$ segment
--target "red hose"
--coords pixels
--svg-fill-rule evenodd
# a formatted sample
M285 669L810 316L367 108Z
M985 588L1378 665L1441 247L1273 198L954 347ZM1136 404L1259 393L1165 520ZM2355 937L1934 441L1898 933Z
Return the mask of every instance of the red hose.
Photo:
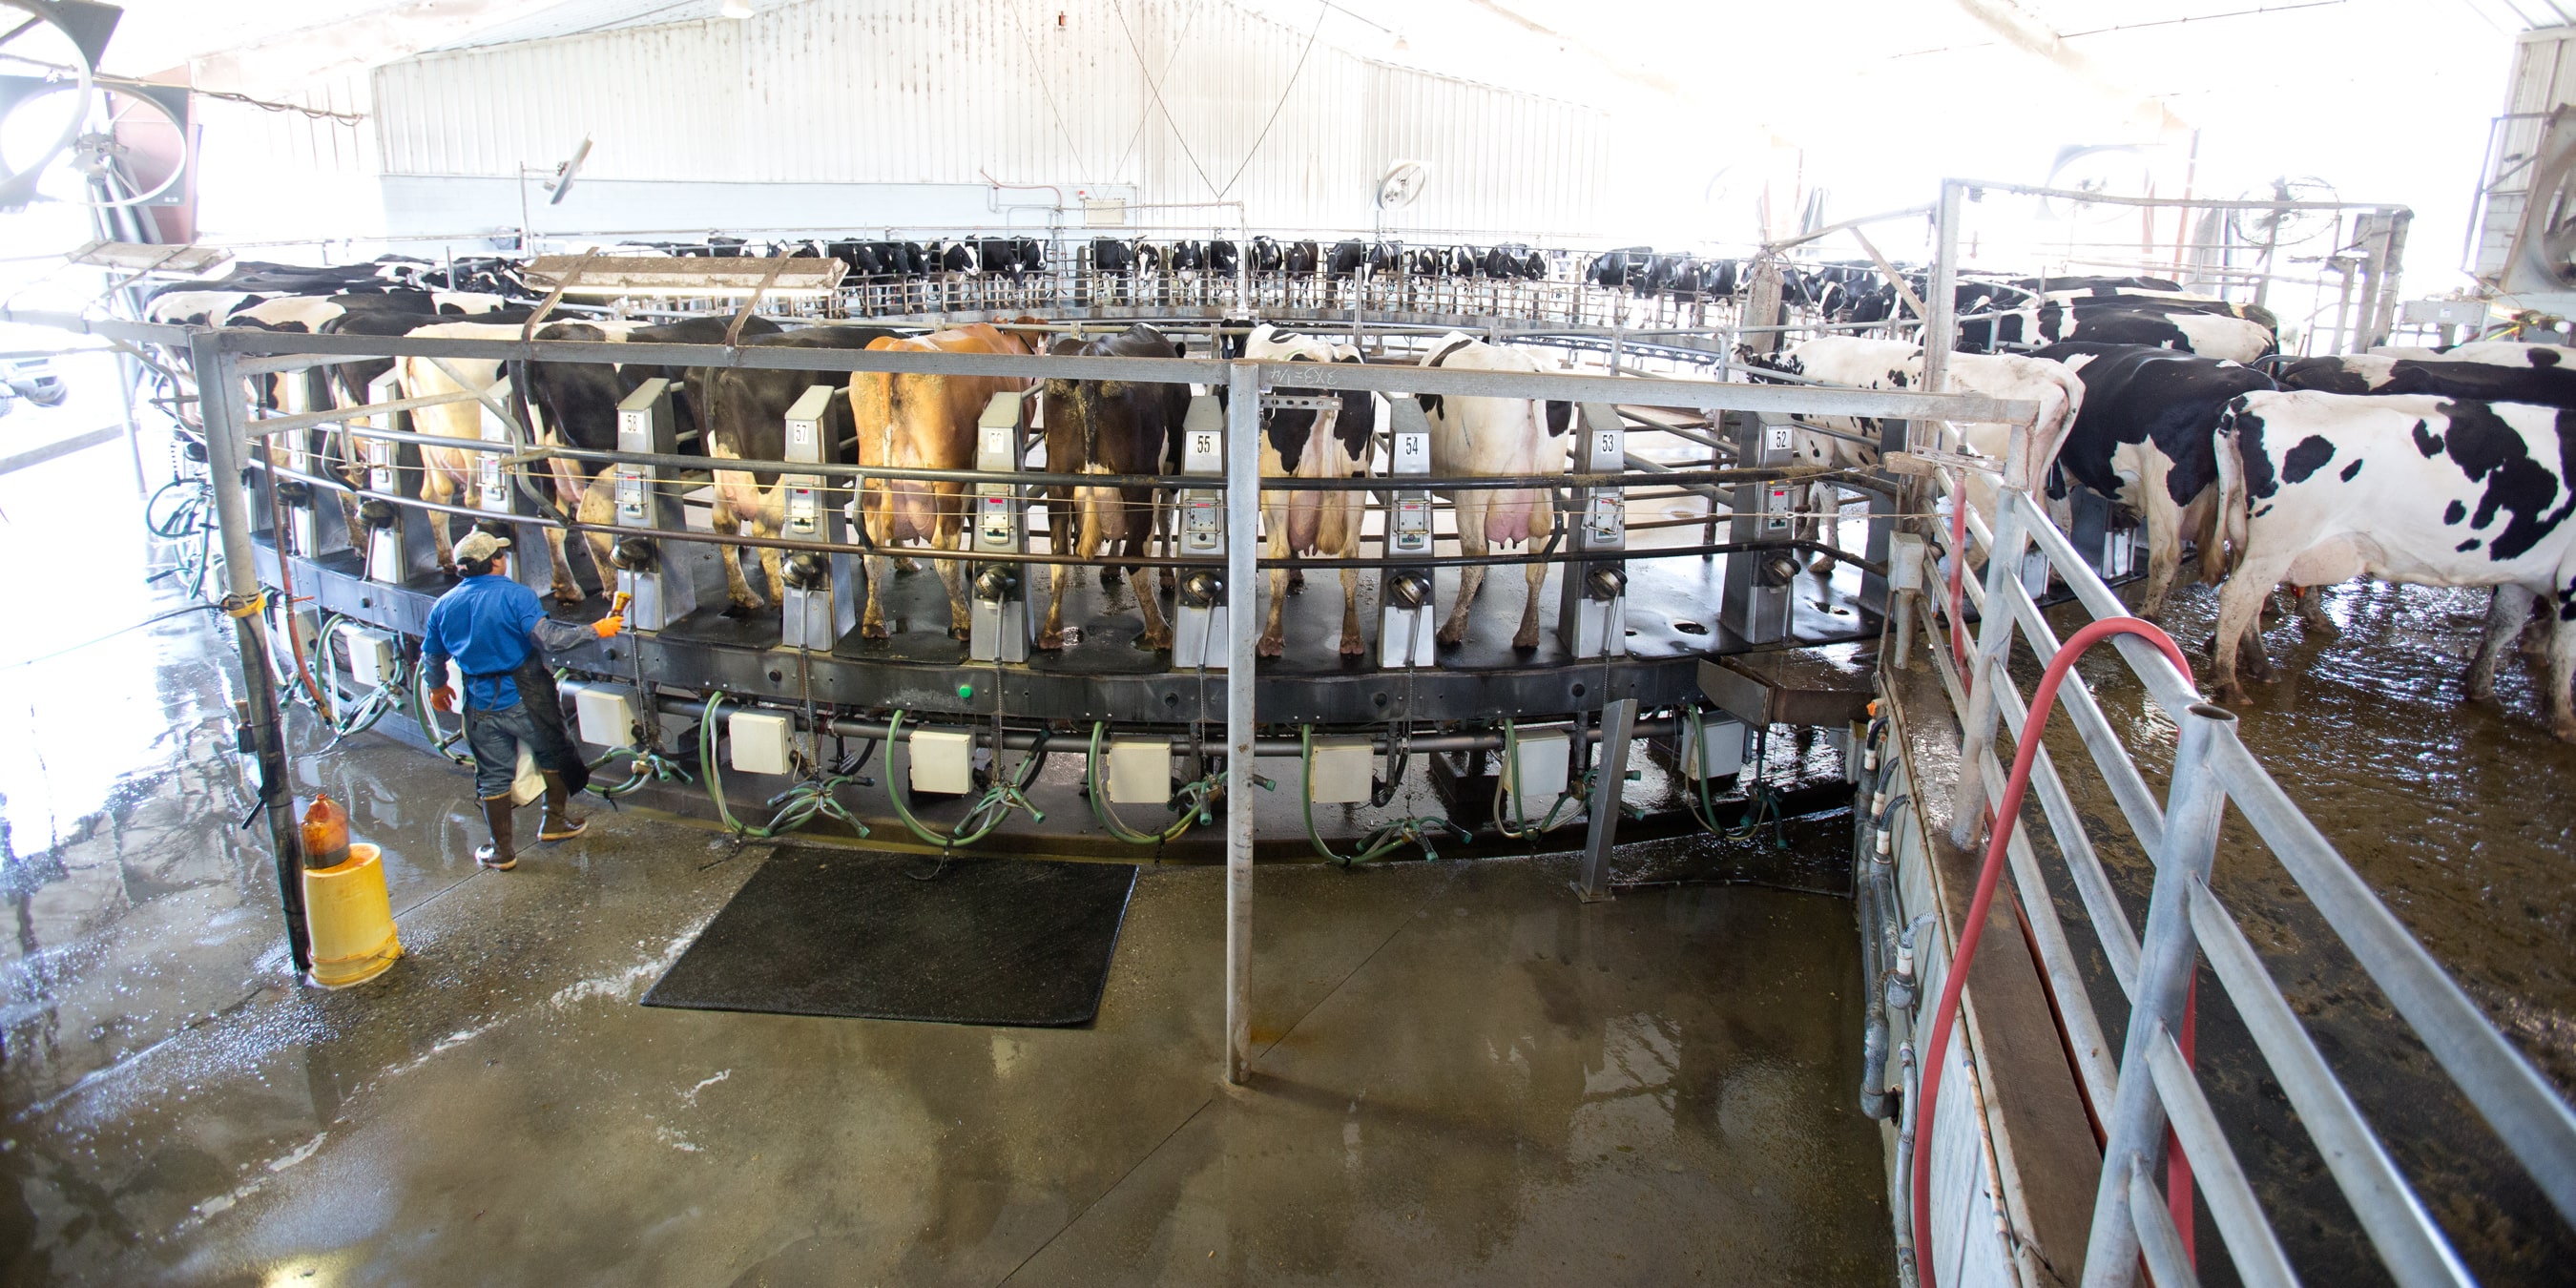
M2001 877L2008 842L2018 818L2046 719L2052 710L2057 690L2077 659L2092 645L2114 635L2135 634L2156 645L2189 682L2193 673L2182 651L2162 629L2137 617L2113 617L2091 622L2068 639L2049 662L2032 695L2020 738L1972 899L1934 1017L1926 1055L1914 1130L1911 1187L1912 1223L1922 1288L1937 1288L1929 1254L1931 1135L1948 1042L1968 972ZM1953 586L1958 584L1959 559L1954 558Z

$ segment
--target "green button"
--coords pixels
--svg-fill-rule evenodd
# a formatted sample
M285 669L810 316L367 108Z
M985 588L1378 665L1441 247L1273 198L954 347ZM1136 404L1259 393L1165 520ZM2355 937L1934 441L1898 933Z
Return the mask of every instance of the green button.
M962 700L971 700L974 695L974 687L970 684L960 684L957 688L957 696Z

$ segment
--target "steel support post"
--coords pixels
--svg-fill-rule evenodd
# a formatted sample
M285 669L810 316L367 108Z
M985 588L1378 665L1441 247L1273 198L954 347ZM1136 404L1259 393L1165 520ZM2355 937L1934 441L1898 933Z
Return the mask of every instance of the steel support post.
M2124 1288L2135 1283L2140 1244L2132 1216L2129 1178L2134 1164L2152 1172L2162 1163L2167 1113L2148 1071L2149 1050L2162 1033L2179 1030L2199 955L2190 917L2193 885L2205 882L2212 867L2226 795L2213 758L2221 737L2232 737L2236 716L2222 707L2198 702L2187 708L2180 729L2166 819L2128 1019L2117 1092L2106 1123L2106 1138L2082 1283L2085 1288Z
M1905 477L1881 468L1875 476L1890 487L1884 491L1873 490L1866 494L1868 511L1864 555L1871 565L1889 567L1890 548L1897 522L1895 516L1905 512L1898 490ZM1885 619L1889 614L1890 589L1887 576L1863 569L1859 599L1863 610ZM1912 432L1910 420L1890 419L1881 422L1880 441L1881 457L1906 448Z
M300 836L292 805L291 782L264 613L249 610L260 595L246 496L240 482L243 470L243 384L235 373L233 356L218 349L216 332L204 329L191 336L192 364L199 374L200 408L225 569L225 606L232 619L242 670L244 727L258 765L260 810L266 815L293 966L300 979L310 970L310 950L303 898Z
M1610 858L1620 815L1629 748L1640 703L1632 697L1607 702L1602 710L1601 741L1597 751L1596 774L1588 803L1589 817L1585 851L1576 891L1583 902L1610 900Z
M122 425L138 497L148 497L151 490L146 483L140 448L140 429L135 400L135 387L141 376L141 365L133 355L120 348L115 357L119 377L122 412Z
M1967 692L1967 709L1963 715L1961 759L1953 805L1952 841L1966 849L1980 836L1988 813L1982 769L1984 757L1993 745L1997 714L1994 692L1996 677L2013 638L2014 620L2007 608L2004 588L2017 577L2028 541L2024 515L2030 504L2027 496L2009 488L1998 488L1994 538L1985 575L1986 597L1974 653L1961 681ZM1966 505L1964 479L1952 503ZM1953 560L1965 560L1967 552L1963 549L1951 552ZM1946 640L1932 643L1935 650L1948 647ZM1964 612L1964 602L1950 606L1952 611Z
M1935 216L1936 249L1925 302L1928 312L1920 339L1924 348L1923 392L1938 393L1945 390L1949 354L1956 348L1956 287L1965 187L1958 179L1944 179ZM1922 446L1927 440L1918 436L1915 446Z
M1225 466L1228 597L1243 597L1245 612L1227 634L1226 916L1225 1081L1240 1085L1248 1080L1251 1055L1249 1032L1254 839L1256 631L1252 629L1258 547L1260 395L1258 363L1240 360L1229 363Z

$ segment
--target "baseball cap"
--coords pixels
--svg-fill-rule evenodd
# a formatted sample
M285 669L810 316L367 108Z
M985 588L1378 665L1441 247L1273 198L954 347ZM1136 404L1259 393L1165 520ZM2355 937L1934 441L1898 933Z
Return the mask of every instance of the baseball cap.
M510 546L509 540L479 529L470 533L454 545L454 556L458 562L479 562L491 559L501 550Z

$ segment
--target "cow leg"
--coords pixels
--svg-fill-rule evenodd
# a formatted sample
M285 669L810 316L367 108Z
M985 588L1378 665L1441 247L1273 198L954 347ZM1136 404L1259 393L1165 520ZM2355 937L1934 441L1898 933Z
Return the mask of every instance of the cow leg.
M1146 495L1141 502L1130 500L1121 510L1122 548L1131 560L1147 553L1156 525L1156 501L1153 489L1142 489ZM1140 642L1150 649L1163 651L1172 648L1171 628L1163 616L1159 602L1149 579L1135 576L1131 581L1144 627ZM1130 573L1138 570L1130 564Z
M2161 472L2157 470L2158 478L2143 486L2144 520L2150 545L2147 586L2137 615L2151 622L2161 622L2166 599L2180 568L2179 538L2181 525L2179 511L2163 493ZM2258 610L2262 601L2258 596L2256 603Z
M1062 603L1066 587L1078 571L1078 564L1064 563L1051 567L1049 607L1036 641L1036 648L1045 651L1058 651L1063 647L1062 628ZM1051 488L1046 492L1045 509L1047 519L1049 552L1060 557L1073 554L1066 516L1071 501L1070 489Z
M885 556L868 556L863 559L866 574L867 586L861 626L862 637L868 639L888 639L888 631L883 618L880 591L890 574L892 560Z
M2576 623L2569 619L2568 612L2576 607L2576 582L2570 582L2557 593L2563 607L2551 623L2550 661L2546 702L2550 727L2554 735L2563 741L2576 742Z
M950 633L953 639L966 640L971 637L971 620L965 582L965 560L953 559L932 559L947 595L951 614ZM962 487L957 493L936 493L936 503L939 508L933 545L934 549L965 550L970 538L962 519Z
M886 639L888 635L883 616L881 592L890 575L892 558L886 554L863 558L867 584L860 634L867 639ZM891 495L880 485L862 485L860 526L867 539L864 543L878 550L891 549Z
M2533 598L2519 586L2501 585L2495 587L2479 645L2464 678L2464 699L2474 701L2493 697L2493 682L2500 655L2507 642L2518 639L2532 613Z
M783 572L784 552L777 547L761 547L759 557L767 583L773 595L779 598L783 610ZM755 517L749 525L757 537L775 537L780 528Z
M1339 652L1344 657L1361 657L1366 653L1357 606L1358 570L1345 567L1341 572L1345 598L1345 611L1342 636Z
M2297 615L2307 631L2331 637L2339 632L2339 628L2325 608L2324 602L2326 586L2295 587Z
M1462 553L1469 556L1484 556L1490 549L1485 528L1486 492L1462 492L1454 502L1458 537ZM1460 567L1459 590L1451 613L1436 634L1436 644L1447 646L1462 643L1470 608L1484 578L1485 565L1467 564Z
M1830 484L1816 483L1809 486L1807 499L1809 507L1817 513L1812 528L1821 544L1839 549L1839 490ZM1829 556L1819 552L1808 565L1807 572L1822 574L1831 572L1835 561Z
M1265 628L1257 643L1257 654L1262 657L1278 657L1284 653L1284 608L1290 576L1289 570L1275 567L1269 575L1269 596L1265 617ZM1267 555L1274 560L1288 556L1285 515L1272 525L1267 544Z
M610 472L602 470L582 494L573 512L580 523L602 527L613 526L615 522L614 485ZM614 538L609 533L593 531L583 533L603 592L612 592L616 589L617 570L613 562Z
M547 528L546 536L553 562L553 594L559 604L577 604L585 600L586 594L572 570L567 554L567 532L558 528ZM576 462L558 459L549 463L549 475L553 483L557 505L567 514L577 515L588 485ZM607 574L602 572L602 590L609 590Z
M1514 640L1515 650L1534 651L1539 645L1539 625L1543 583L1548 571L1548 564L1533 561L1526 566L1526 597L1522 621ZM1544 548L1554 526L1553 507L1544 504L1539 507L1526 547L1533 555Z
M2222 703L2244 705L2249 701L2238 674L2238 660L2241 645L2251 637L2259 650L2259 614L2265 599L2287 569L2286 563L2276 561L2262 568L2248 563L2222 586L2217 624L2213 691Z
M720 559L726 578L730 608L727 614L739 617L766 608L766 601L751 588L741 562L743 548L734 544L719 544ZM718 536L733 537L741 534L742 523L720 496L711 507L710 526Z
M431 511L426 515L437 563L442 572L452 572L454 562L453 543L450 533L451 521L457 516L441 511ZM420 492L420 499L442 505L454 503L461 489L457 481L442 468L429 466L425 461Z

